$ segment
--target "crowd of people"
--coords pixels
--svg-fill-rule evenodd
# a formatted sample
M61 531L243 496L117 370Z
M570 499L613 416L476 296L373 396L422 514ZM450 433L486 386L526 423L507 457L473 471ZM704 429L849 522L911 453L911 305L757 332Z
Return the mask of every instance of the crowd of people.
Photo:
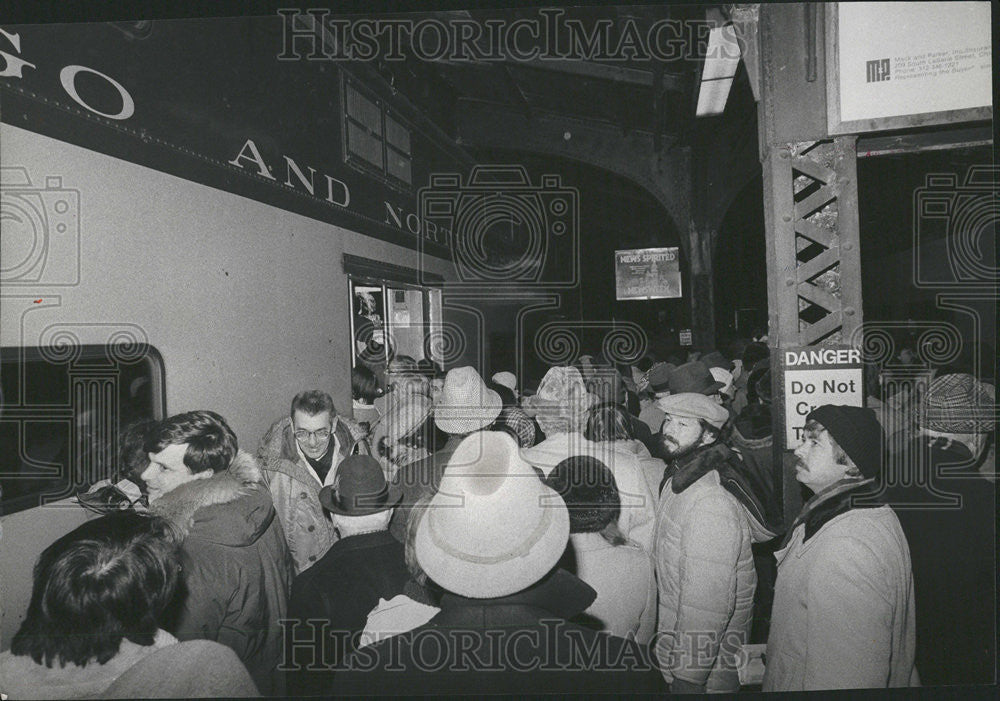
M991 460L995 420L993 387L967 372L930 372L918 395L907 394L911 435L890 441L884 426L891 394L870 398L877 409L827 404L812 409L795 452L795 476L807 497L799 515L783 519L780 468L772 463L771 371L767 344L752 341L725 355L717 350L616 365L592 354L547 371L530 393L509 370L484 377L476 367L440 368L399 355L384 368L359 363L354 370L352 414L340 413L324 390L300 391L249 454L223 418L210 410L129 425L122 435L119 472L144 494L127 509L95 517L47 548L35 566L31 606L8 651L0 653L0 688L10 698L37 698L576 692L675 693L734 692L750 682L767 691L991 683L995 673L995 486ZM746 677L750 643L767 643L762 680Z

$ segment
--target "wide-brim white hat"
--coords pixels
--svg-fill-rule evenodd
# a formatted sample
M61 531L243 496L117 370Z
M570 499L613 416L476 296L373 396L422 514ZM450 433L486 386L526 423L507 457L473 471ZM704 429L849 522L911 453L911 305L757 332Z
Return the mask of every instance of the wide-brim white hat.
M498 417L502 409L502 402L498 393L488 388L478 372L472 366L465 366L448 371L441 391L435 400L434 411L434 420L438 428L449 434L465 434L480 430L492 424Z
M562 556L569 537L569 515L563 500L556 492L543 484L533 469L520 458L517 445L513 438L503 432L478 432L464 438L449 460L439 486L417 528L414 546L418 563L431 580L448 591L462 596L481 599L503 597L525 589L544 577Z

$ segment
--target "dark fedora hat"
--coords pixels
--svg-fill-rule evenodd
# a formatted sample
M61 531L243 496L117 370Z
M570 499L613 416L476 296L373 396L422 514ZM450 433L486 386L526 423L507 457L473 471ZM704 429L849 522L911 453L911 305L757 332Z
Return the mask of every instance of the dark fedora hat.
M676 366L670 363L662 362L657 362L647 371L648 384L649 388L655 393L661 393L669 390L669 377Z
M725 384L714 379L708 366L699 359L679 366L670 373L668 383L671 394L694 393L709 395L717 393Z
M348 516L360 516L372 514L392 508L401 500L402 492L398 486L387 483L381 466L376 459L367 455L346 457L336 468L336 474L333 484L325 487L320 491L319 498L322 505L333 513Z

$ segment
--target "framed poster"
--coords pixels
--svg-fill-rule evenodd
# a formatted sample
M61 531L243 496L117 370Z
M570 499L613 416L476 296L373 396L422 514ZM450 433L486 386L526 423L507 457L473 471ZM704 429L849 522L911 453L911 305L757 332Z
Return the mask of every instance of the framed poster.
M967 2L843 2L826 5L826 40L828 128L829 135L866 132L992 119L992 64L991 9L989 1Z
M681 297L681 281L678 247L623 250L615 250L616 300L623 300L677 298Z

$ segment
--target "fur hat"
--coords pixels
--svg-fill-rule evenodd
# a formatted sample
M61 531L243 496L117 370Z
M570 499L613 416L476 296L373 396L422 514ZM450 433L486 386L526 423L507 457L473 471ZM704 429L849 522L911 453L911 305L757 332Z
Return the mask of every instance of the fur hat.
M450 369L445 378L444 385L436 400L435 409L435 422L438 428L449 434L465 434L485 428L494 422L502 410L502 402L498 393L488 388L478 372L471 366Z
M546 373L533 396L525 398L522 404L523 411L530 416L540 415L554 417L581 418L595 402L595 397L588 392L580 371L576 367L559 366L550 368Z
M674 394L658 399L655 404L665 413L674 416L701 419L720 430L729 418L729 412L723 407L704 394L694 393L688 393Z
M874 411L870 408L842 405L823 405L812 410L806 417L806 421L815 420L824 427L866 478L878 477L882 468L883 447L885 443L885 435Z
M429 578L446 590L465 597L484 599L503 597L523 590L544 577L564 553L569 535L569 514L558 494L542 483L533 469L520 458L516 441L506 433L488 431L474 433L463 440L452 455L441 478L440 484L417 528L414 545L417 561Z
M919 423L921 428L944 433L960 434L987 433L991 431L996 421L994 397L988 386L968 373L945 375L935 378L930 384L921 407Z
M348 516L359 516L373 514L393 508L400 500L402 492L398 486L387 484L382 467L376 459L367 455L348 456L337 466L333 484L320 489L319 500L325 508L333 513Z
M709 395L718 393L724 384L715 380L708 366L699 359L676 367L669 375L668 382L671 394L694 393Z

